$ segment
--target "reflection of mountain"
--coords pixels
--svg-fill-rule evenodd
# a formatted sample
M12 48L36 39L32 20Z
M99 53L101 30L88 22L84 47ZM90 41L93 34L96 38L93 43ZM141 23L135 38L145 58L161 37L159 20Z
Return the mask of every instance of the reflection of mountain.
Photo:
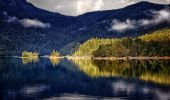
M77 67L66 60L60 61L66 64L58 64L57 67L53 67L47 59L42 59L37 63L35 63L24 65L20 62L20 59L12 58L13 59L7 58L3 58L5 59L0 58L0 91L1 95L0 96L0 100L8 99L11 100L24 100L35 100L40 99L46 100L48 98L51 100L60 99L69 97L77 99L77 98L81 98L86 100L92 97L99 99L108 98L114 99L117 98L127 98L131 100L141 100L148 99L150 100L160 98L165 98L162 100L168 100L169 98L170 89L168 85L163 87L159 85L153 84L149 82L144 82L139 80L127 79L123 78L103 77L95 77L97 78L90 77L83 73L78 70L73 70L79 67ZM103 68L99 70L104 70ZM91 64L94 65L96 64Z
M170 70L169 65L170 67L170 61L166 60L152 60L148 61L146 60L142 61L136 60L127 61L117 60L113 61L97 60L73 60L74 63L77 64L77 67L86 74L91 77L108 77L112 76L117 77L136 78L138 78L147 81L152 81L158 83L166 84L170 84Z
M42 54L48 54L54 49L58 50L62 48L63 53L71 54L76 48L80 44L76 42L83 42L93 37L98 37L102 38L111 37L137 36L147 32L152 31L158 29L162 27L170 27L169 21L168 10L169 12L168 5L164 5L154 4L146 2L141 2L137 4L132 5L122 9L105 11L101 11L88 13L75 17L61 15L57 13L54 13L42 10L35 7L31 4L27 3L26 0L0 0L0 55L5 54L12 55L16 55L20 54L23 50L34 51L38 51ZM122 27L117 27L118 24Z

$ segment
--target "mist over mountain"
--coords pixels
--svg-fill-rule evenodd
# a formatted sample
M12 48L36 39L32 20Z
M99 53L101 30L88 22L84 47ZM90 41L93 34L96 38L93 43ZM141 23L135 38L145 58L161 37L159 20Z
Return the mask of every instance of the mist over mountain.
M103 38L126 37L135 37L161 28L170 27L170 5L155 4L147 2L141 2L121 9L104 11L99 11L86 13L75 17L71 16L65 16L58 13L49 12L38 8L29 3L24 0L0 0L0 55L17 55L21 54L21 52L25 50L30 51L35 51L40 52L41 55L48 54L54 49L58 50L63 54L67 54L67 52L62 52L69 47L68 49L72 49L71 47L77 47L78 44L83 42L91 38L96 37Z

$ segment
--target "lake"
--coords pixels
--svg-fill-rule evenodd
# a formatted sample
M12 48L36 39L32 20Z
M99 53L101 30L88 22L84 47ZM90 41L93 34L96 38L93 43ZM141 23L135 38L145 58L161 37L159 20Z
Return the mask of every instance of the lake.
M93 60L87 59L82 60L74 59L76 60L58 59L48 59L46 58L32 59L6 58L0 58L0 100L56 100L60 99L61 100L85 100L89 99L92 100L101 99L111 100L109 99L123 100L170 100L170 60L125 60L115 60L111 61L107 60Z

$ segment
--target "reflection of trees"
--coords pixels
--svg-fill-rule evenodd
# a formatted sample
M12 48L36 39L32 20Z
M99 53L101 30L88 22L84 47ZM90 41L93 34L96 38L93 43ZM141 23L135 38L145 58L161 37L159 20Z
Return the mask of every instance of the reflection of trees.
M124 67L128 67L127 63L123 63L123 61L107 62L109 61L101 60L95 61L88 59L81 60L75 59L76 60L72 60L78 67L80 70L84 72L88 75L92 77L104 77L115 76L119 76L119 72L123 69L124 69ZM118 66L122 66L122 67L118 67Z
M80 60L78 59L73 59L72 61L77 65L80 70L84 72L88 75L92 77L97 77L98 75L102 75L101 74L97 66L93 65L92 61L89 59Z
M131 61L116 60L112 61L108 60L73 60L73 62L77 65L80 70L84 72L91 77L107 77L114 76L123 77L134 78L138 78L147 81L152 81L158 83L170 84L170 61L164 60L143 60L144 61L138 60L129 60Z
M29 57L27 58L22 58L22 63L25 64L32 63L36 63L40 60L39 59L38 57Z
M29 57L31 58L27 57L29 58L20 58L22 59L22 63L25 64L31 63L35 63L39 62L39 57ZM60 60L59 58L52 57L50 58L49 56L49 59L52 65L54 66L59 64Z
M51 57L52 58L49 57L50 62L54 65L52 66L58 65L60 61L60 59L59 58Z

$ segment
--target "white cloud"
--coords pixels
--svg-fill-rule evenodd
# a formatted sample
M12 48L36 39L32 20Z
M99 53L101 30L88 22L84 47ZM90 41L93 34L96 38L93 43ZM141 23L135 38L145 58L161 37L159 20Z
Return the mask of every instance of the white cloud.
M94 8L94 10L100 10L104 4L103 1L104 0L98 0L95 5Z
M53 8L55 9L63 9L65 7L61 5L58 5Z
M170 10L168 9L164 9L166 10L155 11L152 13L156 14L154 16L153 22L155 23L159 23L165 21L170 21Z
M136 28L135 27L135 22L128 19L124 22L122 22L118 20L113 20L112 24L113 22L112 29L113 30L120 31L121 32L127 30Z
M137 28L149 25L153 25L161 23L167 21L165 22L170 22L170 9L162 9L164 10L156 11L152 11L150 12L152 16L152 19L148 19L132 20L128 19L125 21L121 21L114 19L112 23L111 30L113 30L121 32L128 30Z
M101 9L104 3L103 4L103 0L92 0L94 1L90 0L85 0L81 1L83 0L78 0L76 3L76 9L75 7L76 11L77 16L79 14L81 14L85 12L92 11L96 11Z
M17 22L24 26L24 27L28 28L28 27L43 28L50 28L51 26L51 24L49 23L45 23L40 21L36 19L26 19L28 18L22 19L18 19L17 17L13 16L9 16L7 12L3 11L3 13L2 13L4 16L4 22L10 23Z
M36 19L23 19L19 21L24 27L28 28L29 27L42 28L49 28L51 25L48 23L44 23Z

